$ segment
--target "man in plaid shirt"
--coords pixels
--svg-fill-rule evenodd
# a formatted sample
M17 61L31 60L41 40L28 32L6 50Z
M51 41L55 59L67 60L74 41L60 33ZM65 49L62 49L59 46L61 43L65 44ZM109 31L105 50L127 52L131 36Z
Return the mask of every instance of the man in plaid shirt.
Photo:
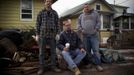
M56 42L55 37L56 35L59 31L59 20L57 12L51 8L51 7L53 0L44 0L45 4L45 8L41 11L39 13L37 16L36 29L36 39L39 43L39 65L40 63L39 68L38 75L39 75L43 74L44 70L44 66L45 62L44 60L45 56L45 53L44 53L46 49L45 46L46 44L50 46L51 58L51 69L56 72L60 72L60 68L59 70L56 66Z

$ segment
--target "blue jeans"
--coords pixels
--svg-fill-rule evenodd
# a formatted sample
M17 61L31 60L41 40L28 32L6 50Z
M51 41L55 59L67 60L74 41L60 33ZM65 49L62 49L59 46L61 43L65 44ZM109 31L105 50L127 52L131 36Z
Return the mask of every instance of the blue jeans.
M85 47L87 51L87 54L93 58L89 60L93 61L91 62L95 64L100 64L101 62L99 52L99 39L98 34L92 34L94 35L87 36L83 36L83 40ZM91 50L92 50L92 51L91 52Z
M45 56L45 52L46 48L45 49L46 45L49 45L50 47L50 52L51 58L50 56L51 61L51 65L55 66L56 64L56 42L54 38L48 38L50 39L42 37L39 39L39 63L40 65L44 65L45 63L45 59L44 61Z
M65 60L70 68L77 67L77 63L78 65L85 56L86 54L86 52L81 52L80 49L75 49L77 50L73 50L65 51L63 49L62 54L62 55Z

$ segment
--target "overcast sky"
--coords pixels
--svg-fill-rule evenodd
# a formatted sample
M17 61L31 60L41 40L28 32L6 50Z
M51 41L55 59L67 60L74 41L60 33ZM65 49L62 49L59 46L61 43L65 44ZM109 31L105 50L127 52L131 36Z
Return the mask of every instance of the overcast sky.
M58 12L59 16L60 16L66 12L68 10L76 6L84 3L90 0L59 0L52 5L53 9L54 9ZM126 6L130 7L128 10L129 13L134 13L134 0L115 0L115 4ZM108 3L113 4L114 4L114 0L106 0Z

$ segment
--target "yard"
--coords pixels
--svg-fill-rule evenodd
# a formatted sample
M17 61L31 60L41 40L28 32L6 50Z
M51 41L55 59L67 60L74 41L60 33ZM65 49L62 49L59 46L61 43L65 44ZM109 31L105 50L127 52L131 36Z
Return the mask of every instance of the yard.
M132 49L124 49L122 50L118 50L122 55L123 53L123 57L124 56L126 60L125 62L116 63L106 64L108 63L103 63L104 71L102 72L98 72L94 67L92 68L86 69L81 67L80 69L82 73L82 75L134 75L134 50ZM12 68L7 68L9 69L4 71L6 71L6 74L4 75L37 75L38 65L38 60L33 60L35 61L28 61L20 65L22 66L18 67L15 67L11 69ZM62 72L58 73L53 72L48 69L49 70L45 72L44 75L74 75L71 71L67 70L62 70Z

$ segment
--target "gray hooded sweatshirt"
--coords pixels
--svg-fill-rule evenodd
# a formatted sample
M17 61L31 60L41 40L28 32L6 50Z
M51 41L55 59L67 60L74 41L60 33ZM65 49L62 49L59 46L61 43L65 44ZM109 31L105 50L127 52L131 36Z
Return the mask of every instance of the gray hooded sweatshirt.
M79 31L83 31L84 36L85 35L89 35L89 36L93 34L94 34L98 33L94 30L99 30L100 28L101 23L100 22L100 18L98 13L96 12L98 11L92 10L91 9L89 13L83 13L79 16L78 20L77 25Z

